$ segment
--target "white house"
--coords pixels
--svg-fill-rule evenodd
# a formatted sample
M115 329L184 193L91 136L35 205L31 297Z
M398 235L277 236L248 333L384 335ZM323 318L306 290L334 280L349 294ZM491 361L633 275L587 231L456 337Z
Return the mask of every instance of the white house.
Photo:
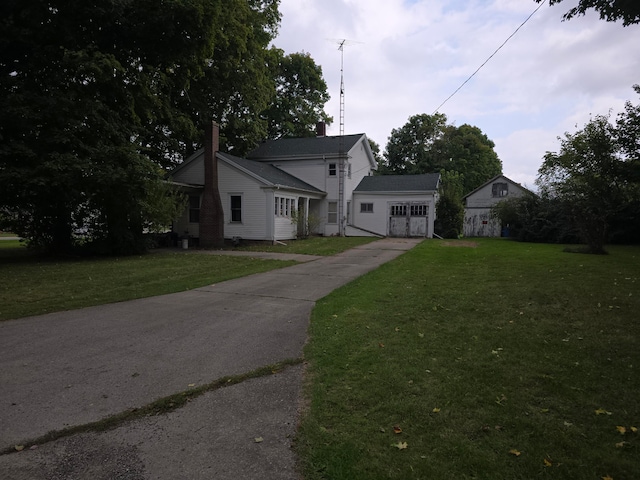
M501 225L499 221L491 216L491 208L500 201L520 196L524 193L529 191L517 183L502 175L498 175L485 183L468 194L463 199L465 209L464 226L463 230L464 236L473 237L493 237L508 236L508 226Z
M291 239L309 233L324 235L383 235L432 237L435 214L435 199L439 175L423 176L372 176L377 164L365 134L325 137L323 128L319 128L319 135L315 137L272 140L265 141L243 159L217 150L217 126L214 125L212 149L217 160L218 186L224 217L224 237L276 242ZM200 149L171 172L170 180L189 195L189 207L173 226L173 231L178 235L199 238L202 200L205 189L205 149ZM368 212L363 211L363 204L376 204L375 209ZM404 215L406 226L400 226Z
M354 225L367 231L384 236L401 237L433 237L436 212L435 207L437 202L440 174L425 174L421 175L394 175L372 176L363 178L354 191Z

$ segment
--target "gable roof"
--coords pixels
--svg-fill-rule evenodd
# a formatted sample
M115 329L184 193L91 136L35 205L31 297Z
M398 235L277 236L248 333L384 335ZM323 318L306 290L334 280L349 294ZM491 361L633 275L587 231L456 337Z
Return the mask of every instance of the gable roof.
M270 164L259 162L238 157L225 153L217 152L218 158L229 164L233 165L268 185L307 191L318 193L324 193L324 192L292 175Z
M269 164L241 158L227 153L217 152L216 155L218 159L244 172L264 184L269 186L280 187L299 190L321 194L325 194L325 192L274 166ZM192 162L203 159L204 155L204 148L201 148L189 157L181 164L176 167L169 175L170 179L174 176ZM204 183L204 178L201 185L188 185L173 181L174 184L186 186L202 186Z
M298 159L306 157L329 156L338 156L341 152L341 136L325 136L323 137L287 138L265 141L247 155L247 158L262 161L267 161L277 159L282 160L292 158ZM366 135L362 134L344 135L342 146L344 153L348 152Z
M440 173L430 173L432 174L408 175L391 175L365 176L353 192L396 192L419 191L434 191L438 189Z
M509 183L520 188L524 191L536 195L529 190L518 183L513 181L507 177L502 174L499 174L492 178L464 196L463 196L462 200L464 200L485 187L490 184L495 182L497 180L502 178Z

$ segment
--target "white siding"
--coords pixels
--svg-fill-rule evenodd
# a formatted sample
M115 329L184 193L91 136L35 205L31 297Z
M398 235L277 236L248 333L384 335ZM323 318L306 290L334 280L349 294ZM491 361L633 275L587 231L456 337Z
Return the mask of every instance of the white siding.
M390 204L401 202L404 203L426 203L428 207L427 227L426 236L430 238L433 236L433 228L435 217L435 199L433 194L417 194L354 192L354 200L352 204L353 212L353 226L385 236L389 234L389 213ZM373 203L373 213L361 212L361 203Z
M219 160L218 165L220 195L224 214L224 234L225 238L239 237L250 240L272 240L267 235L268 194L255 179ZM231 195L242 195L242 219L240 223L231 222Z

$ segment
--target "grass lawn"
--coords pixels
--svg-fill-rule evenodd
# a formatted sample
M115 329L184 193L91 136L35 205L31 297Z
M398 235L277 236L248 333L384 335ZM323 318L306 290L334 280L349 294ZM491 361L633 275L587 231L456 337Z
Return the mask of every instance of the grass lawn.
M599 256L564 253L561 246L518 243L488 238L472 248L461 242L427 241L403 256L340 289L319 302L314 311L305 356L308 363L308 410L303 417L296 445L306 479L590 479L639 480L640 474L640 379L640 247L608 247L610 255Z
M182 291L235 278L291 265L295 262L209 255L200 255L183 252L162 253L132 257L56 260L35 257L19 240L1 240L0 245L0 321L15 318ZM372 238L361 238L317 237L275 246L263 245L247 247L246 250L329 255L372 241Z
M243 257L234 257L177 253L161 253L130 257L70 260L50 260L33 257L24 247L4 245L12 241L0 241L0 321L9 319L157 295L182 291L207 285L238 277L283 267L296 263L277 260L266 260Z

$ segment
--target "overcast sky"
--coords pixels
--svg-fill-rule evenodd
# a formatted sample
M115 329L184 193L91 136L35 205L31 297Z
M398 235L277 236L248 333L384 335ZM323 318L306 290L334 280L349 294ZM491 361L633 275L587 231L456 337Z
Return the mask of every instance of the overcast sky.
M331 97L325 111L335 118L328 135L339 135L340 54L336 39L353 41L344 50L345 107L345 133L365 133L384 149L392 129L402 127L412 115L433 113L539 6L531 0L281 0L282 23L274 45L287 53L306 52L321 66ZM621 112L625 101L640 102L631 86L640 82L640 25L625 27L600 20L595 12L563 22L561 16L578 0L566 0L552 8L545 4L473 78L439 110L455 125L469 124L477 126L494 142L506 176L532 188L545 152L559 150L558 137L583 127L592 115Z

